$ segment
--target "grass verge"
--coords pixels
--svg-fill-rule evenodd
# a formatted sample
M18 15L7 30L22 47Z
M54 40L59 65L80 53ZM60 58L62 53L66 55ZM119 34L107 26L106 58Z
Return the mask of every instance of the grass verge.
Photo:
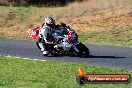
M25 60L21 59L9 58L2 56L0 56L0 88L131 88L132 86L131 82L130 84L87 84L83 86L81 86L77 84L75 79L76 79L77 70L79 66L78 64L74 64L61 62L49 61L43 62L39 61ZM99 67L88 65L84 65L83 63L83 67L86 69L87 73L91 73L106 74L123 74L123 73L132 75L131 71L114 69L103 67Z

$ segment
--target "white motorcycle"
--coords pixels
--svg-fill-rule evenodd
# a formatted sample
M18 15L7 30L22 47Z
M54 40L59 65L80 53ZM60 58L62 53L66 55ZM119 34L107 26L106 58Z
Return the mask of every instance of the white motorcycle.
M72 56L87 57L90 55L89 49L83 44L82 43L78 41L78 36L74 30L73 30L69 27L65 25L61 25L64 27L62 28L65 28L62 32L60 36L59 33L55 32L54 36L55 40L53 44L49 44L48 46L49 50L49 53L47 53L52 55L53 56L67 55Z
M60 30L56 30L55 34L53 35L55 39L55 40L53 44L48 44L47 46L49 50L49 54L48 52L47 56L50 54L54 56L63 55L75 56L84 57L88 57L90 54L89 50L85 45L78 41L78 36L76 32L71 28L65 24L63 22L60 26L59 24L59 29L62 29ZM39 34L40 27L38 27L30 29L27 31L29 36L33 39L37 39L38 38L38 34ZM40 49L38 42L36 43L39 49Z

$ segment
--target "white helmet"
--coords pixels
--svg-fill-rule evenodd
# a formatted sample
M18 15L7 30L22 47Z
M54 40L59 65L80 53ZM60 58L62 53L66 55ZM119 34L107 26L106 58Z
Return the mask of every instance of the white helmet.
M52 28L55 27L55 20L51 17L46 17L45 20L45 24L50 27Z

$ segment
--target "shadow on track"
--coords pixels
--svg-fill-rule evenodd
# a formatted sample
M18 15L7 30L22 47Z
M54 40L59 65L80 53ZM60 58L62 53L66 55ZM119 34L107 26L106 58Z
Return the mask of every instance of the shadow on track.
M122 57L110 56L95 56L91 55L87 58L107 58L116 59L125 58L127 57Z
M123 57L111 56L97 56L91 55L87 57L84 58L104 58L117 59L125 58L127 57ZM73 57L80 57L78 56L71 56L67 55L55 56L50 55L50 56L47 57L60 57L58 58L63 57L67 57L67 56L72 58Z

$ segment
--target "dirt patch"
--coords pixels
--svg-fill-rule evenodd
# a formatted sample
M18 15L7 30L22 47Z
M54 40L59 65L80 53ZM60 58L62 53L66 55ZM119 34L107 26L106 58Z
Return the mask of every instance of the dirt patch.
M91 16L87 16L79 18L80 19L82 20L78 20L71 23L72 26L76 29L81 32L92 31L100 32L103 31L108 30L121 29L128 28L126 27L132 26L132 14L118 15L120 16L114 15L116 14L115 12L111 12L107 11L106 14L100 15Z

